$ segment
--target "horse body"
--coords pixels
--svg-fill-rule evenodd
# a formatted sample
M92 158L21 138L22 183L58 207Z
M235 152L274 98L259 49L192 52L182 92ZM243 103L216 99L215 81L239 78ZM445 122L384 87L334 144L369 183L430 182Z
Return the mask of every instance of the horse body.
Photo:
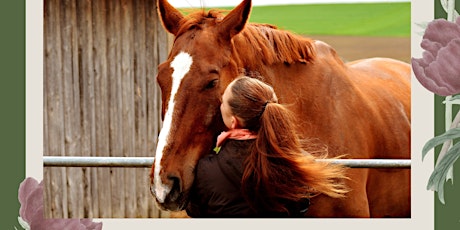
M272 66L260 66L257 71L269 83L273 85L281 103L288 105L298 115L299 131L304 137L317 139L328 146L330 157L344 155L348 158L373 159L410 159L410 79L410 70L407 64L395 60L379 58L362 60L346 64L337 56L332 48L321 42L315 42L312 48L316 57L308 63L297 62L292 64L275 64L276 68ZM363 217L406 216L410 215L410 170L397 170L353 169L348 172L352 181L349 185L353 191L343 200L333 200L327 197L314 198L308 214L312 216L331 217L343 216L354 217Z
M165 28L176 36L169 58L159 69L158 81L162 90L163 114L170 117L173 126L168 128L164 137L164 146L157 150L156 163L152 169L152 191L160 207L171 210L179 210L185 207L188 192L194 180L193 170L197 160L212 149L216 135L224 129L219 110L220 98L226 86L238 75L247 75L261 79L273 86L281 104L287 105L298 117L298 132L304 138L312 138L327 146L331 157L343 155L348 158L374 159L410 158L410 68L408 64L389 59L377 58L357 61L345 64L331 47L321 41L315 41L278 30L272 26L246 23L251 7L251 0L245 0L225 17L216 12L202 13L186 18L165 1L159 0L159 9ZM320 195L312 199L308 215L314 217L410 217L410 171L398 169L349 169L348 174L351 191L346 198L339 200ZM172 64L177 56L184 53L191 56L193 63L182 78L176 95L171 95L172 76L176 71ZM174 108L168 108L173 96Z

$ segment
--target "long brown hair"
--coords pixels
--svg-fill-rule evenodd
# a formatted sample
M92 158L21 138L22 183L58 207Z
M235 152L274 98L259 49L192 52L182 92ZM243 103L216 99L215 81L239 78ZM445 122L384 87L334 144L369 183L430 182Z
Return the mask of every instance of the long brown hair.
M295 118L291 112L279 103L272 87L259 80L248 77L239 77L231 85L232 96L228 100L231 111L240 121L243 127L259 134L245 163L242 181L242 191L248 201L255 207L259 207L269 211L289 212L285 206L286 202L295 202L319 194L323 194L335 198L343 198L348 190L343 181L347 179L344 167L314 160L318 158L325 158L327 153L315 157L304 149L303 145L296 132Z

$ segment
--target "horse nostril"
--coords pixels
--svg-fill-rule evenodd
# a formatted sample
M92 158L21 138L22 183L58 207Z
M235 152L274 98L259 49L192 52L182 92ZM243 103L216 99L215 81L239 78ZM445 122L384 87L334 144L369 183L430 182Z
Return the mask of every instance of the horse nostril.
M180 183L181 181L179 177L175 175L171 174L169 174L168 177L167 177L172 186L171 185L171 190L170 195L173 196L175 195L173 194L179 195L179 194L182 190L181 183Z
M181 190L181 181L179 177L174 175L169 175L167 178L170 182L172 185L171 190L169 195L171 200L175 200L180 196Z
M180 191L180 178L176 176L172 175L170 175L166 178L170 181L172 185L172 189L179 189Z

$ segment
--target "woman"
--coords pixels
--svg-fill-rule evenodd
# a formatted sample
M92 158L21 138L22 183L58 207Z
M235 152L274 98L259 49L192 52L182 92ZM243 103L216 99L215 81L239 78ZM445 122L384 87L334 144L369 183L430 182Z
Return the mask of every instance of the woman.
M296 134L294 117L283 105L279 104L272 87L256 79L241 76L229 84L222 97L221 112L223 120L229 131L223 133L218 137L215 153L201 159L197 165L195 183L190 193L190 201L186 211L190 217L302 217L306 212L309 205L309 198L318 194L323 194L336 198L342 198L348 192L343 182L346 178L343 167L315 161L315 157L304 150L301 146L301 141Z

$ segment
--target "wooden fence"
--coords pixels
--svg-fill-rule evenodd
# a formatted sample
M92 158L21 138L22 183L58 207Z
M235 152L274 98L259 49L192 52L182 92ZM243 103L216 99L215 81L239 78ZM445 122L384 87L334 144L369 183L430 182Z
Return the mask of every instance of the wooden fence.
M155 78L158 64L166 59L168 48L168 36L159 21L154 0L44 0L44 156L92 156L115 157L153 157L158 134L161 127L160 106L160 93ZM136 218L161 217L169 214L156 209L149 191L149 169L139 168L44 168L44 184L45 216L55 218Z

